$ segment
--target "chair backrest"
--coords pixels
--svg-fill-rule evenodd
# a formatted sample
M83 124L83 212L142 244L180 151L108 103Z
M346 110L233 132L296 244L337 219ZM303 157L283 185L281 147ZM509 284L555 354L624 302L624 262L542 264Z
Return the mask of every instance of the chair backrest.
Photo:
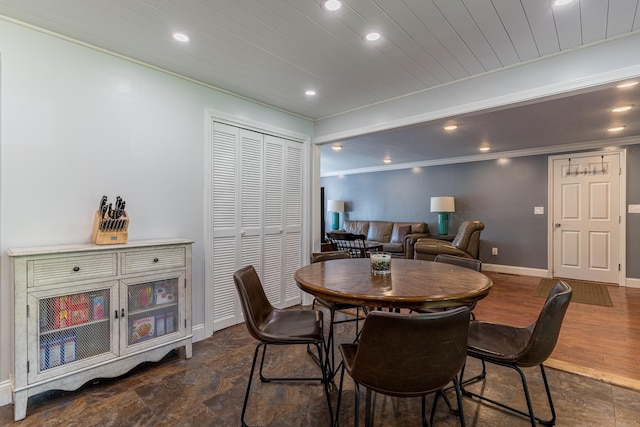
M253 266L249 265L240 269L233 274L235 284L242 307L245 319L245 323L251 335L258 340L264 340L260 326L268 319L274 308L269 301L265 293L260 280Z
M468 306L436 313L413 315L376 311L370 312L365 321L360 337L357 350L350 374L358 382L375 391L394 396L420 396L439 389L449 383L459 371L465 363L470 313Z
M464 221L460 226L456 235L451 244L461 250L467 253L477 260L479 251L479 242L481 230L484 230L484 224L480 221Z
M333 260L340 259L350 259L351 257L349 251L344 250L340 251L336 251L318 252L311 253L310 258L310 262L313 263Z
M516 361L518 365L523 367L536 366L542 363L550 356L554 349L557 342L564 317L572 297L572 289L565 281L558 281L551 290L536 322L528 327L532 332L526 347L517 357Z
M347 250L351 255L351 257L358 258L367 258L365 238L367 237L363 234L357 234L341 232L330 232L326 235L336 251Z
M471 269L480 272L482 266L482 262L476 259L465 258L457 256L446 254L439 254L435 256L434 262L446 263L447 264L455 265Z

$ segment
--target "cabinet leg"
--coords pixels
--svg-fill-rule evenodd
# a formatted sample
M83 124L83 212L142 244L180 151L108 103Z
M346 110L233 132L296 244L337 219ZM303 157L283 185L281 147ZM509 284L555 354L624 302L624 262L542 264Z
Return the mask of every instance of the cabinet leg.
M184 347L182 347L178 348L178 353L179 357L184 359L188 359L192 357L192 345L191 341L187 342Z
M26 391L20 392L13 392L14 412L14 421L18 421L26 418L27 405L28 395Z

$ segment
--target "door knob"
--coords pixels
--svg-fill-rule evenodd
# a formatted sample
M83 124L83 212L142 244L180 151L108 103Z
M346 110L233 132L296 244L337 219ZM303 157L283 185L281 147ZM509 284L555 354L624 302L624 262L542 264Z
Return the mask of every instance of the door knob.
M562 225L560 223L556 223L555 226L557 228L558 228Z

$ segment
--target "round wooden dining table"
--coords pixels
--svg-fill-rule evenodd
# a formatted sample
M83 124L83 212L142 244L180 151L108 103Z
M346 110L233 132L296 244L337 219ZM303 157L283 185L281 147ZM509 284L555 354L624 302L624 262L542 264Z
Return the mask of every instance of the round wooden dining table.
M312 263L297 270L294 275L295 281L302 290L315 296L329 301L359 306L418 309L423 308L451 307L471 304L487 296L492 286L492 280L482 273L466 268L448 264L422 260L400 259L392 259L390 275L375 275L371 273L371 264L368 258L332 260L325 262Z

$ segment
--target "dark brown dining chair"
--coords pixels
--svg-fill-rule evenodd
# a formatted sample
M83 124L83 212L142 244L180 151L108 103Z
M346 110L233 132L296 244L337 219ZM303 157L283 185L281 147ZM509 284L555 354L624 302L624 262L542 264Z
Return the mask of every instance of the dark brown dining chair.
M555 347L564 317L572 297L572 290L568 284L562 281L558 281L550 292L536 322L526 327L518 327L479 321L471 321L469 329L468 355L477 359L494 364L511 368L519 373L523 387L528 410L528 413L488 398L482 395L470 392L464 386L485 378L485 372L468 380L464 380L464 367L461 374L462 391L464 395L475 397L529 418L532 426L536 426L536 421L544 425L555 425L556 415L543 363L551 354ZM520 368L525 367L532 367L537 365L540 367L551 415L551 419L545 420L535 416L525 374Z
M332 245L334 250L339 251L346 250L350 253L352 258L364 258L368 257L366 246L366 236L363 234L357 234L342 232L327 232L327 238Z
M433 261L436 262L449 264L471 269L480 272L482 267L482 263L480 260L469 258L465 258L457 256L446 254L438 254ZM426 309L415 309L414 311L421 313L435 312L439 311L448 310L448 308L430 308ZM474 302L469 305L470 310L474 309L476 305L476 302ZM471 310L471 319L475 320L475 316Z
M259 341L255 349L241 415L241 425L246 427L245 415L259 349L263 348L259 372L260 380L264 382L277 381L308 381L319 380L324 386L324 392L327 400L331 422L333 425L333 415L325 366L323 362L323 354L325 354L323 331L323 314L320 310L298 309L277 309L272 306L267 298L259 278L253 266L246 266L233 274L235 284L241 303L247 328L252 337ZM266 351L269 345L308 345L316 347L318 359L320 363L321 377L303 378L296 377L276 378L268 378L263 375L263 369Z
M329 375L331 380L337 372L337 368L335 364L334 339L335 333L333 325L351 322L356 322L355 332L357 337L359 329L360 309L366 314L366 308L345 303L338 303L326 300L319 297L315 297L311 308L315 308L316 302L321 304L328 308L330 312L329 329L326 345L327 351L327 362L329 366ZM350 253L346 249L341 251L315 252L310 255L310 259L311 263L322 262L341 259L351 259ZM340 311L350 317L343 320L335 320L336 311ZM355 309L355 317L351 314Z
M431 411L430 421L432 424L438 399L446 385L453 381L458 402L460 421L464 427L464 416L459 385L456 377L466 360L466 345L470 318L468 307L461 307L453 310L436 313L414 315L373 311L366 317L358 343L340 344L343 362L336 413L336 420L338 422L345 370L355 382L355 400L354 425L358 426L359 418L360 384L367 388L367 402L366 417L372 422L373 411L370 407L370 397L371 391L398 397L422 397L422 424L427 427L425 395L436 393Z

